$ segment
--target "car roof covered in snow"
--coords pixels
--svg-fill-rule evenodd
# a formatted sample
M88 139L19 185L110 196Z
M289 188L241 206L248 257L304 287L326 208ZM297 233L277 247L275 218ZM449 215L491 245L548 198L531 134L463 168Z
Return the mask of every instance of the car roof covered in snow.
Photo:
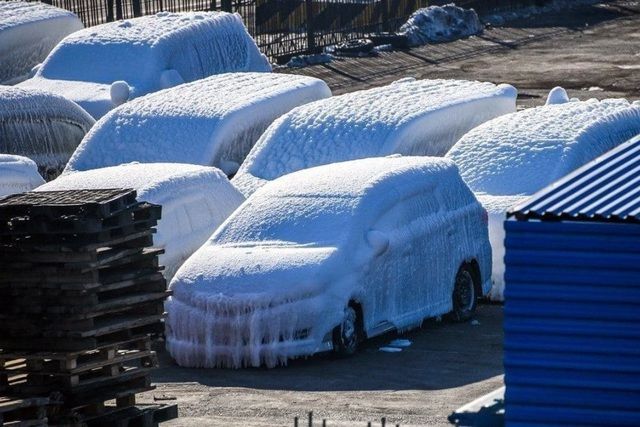
M468 132L446 155L458 164L462 176L473 191L498 195L532 194L596 157L620 144L640 132L640 105L634 105L623 99L608 99L600 101L592 99L582 102L576 101L542 106L499 117L483 124Z
M433 193L436 187L456 197L456 203L460 207L474 202L475 198L462 180L454 163L443 158L429 157L405 157L395 155L387 157L370 158L325 165L302 170L286 175L268 183L253 194L218 231L212 238L222 244L258 240L264 237L302 243L311 243L334 238L343 241L354 220L359 224L356 228L369 226L382 214L411 196L423 193Z
M0 32L12 28L25 24L54 19L67 18L78 20L75 14L69 11L40 2L12 1L2 1L0 4Z
M145 163L168 162L223 166L229 161L239 165L266 127L275 119L298 105L330 96L331 92L322 80L310 77L270 73L229 73L209 77L132 100L116 108L102 118L85 138L67 166L67 171L91 169L136 161Z
M82 128L86 134L96 121L89 114L76 104L59 95L37 89L28 89L12 86L6 86L0 85L0 121L24 120L28 121L35 120L39 121L56 119L72 123Z
M315 102L296 108L273 123L256 144L233 182L246 194L252 193L262 180L270 180L297 170L329 163L398 153L412 155L444 155L451 145L470 128L491 118L515 110L516 91L512 86L461 80L424 80L404 79L387 86L342 95Z

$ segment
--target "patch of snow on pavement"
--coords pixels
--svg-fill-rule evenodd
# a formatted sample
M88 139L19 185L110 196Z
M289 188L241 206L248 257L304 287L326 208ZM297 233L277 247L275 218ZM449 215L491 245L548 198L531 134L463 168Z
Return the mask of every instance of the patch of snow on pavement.
M123 165L67 174L36 189L42 191L81 189L132 188L137 191L137 200L162 205L162 216L157 226L157 232L154 236L154 245L165 249L165 253L160 256L160 263L165 266L164 276L169 280L181 264L210 237L215 230L245 199L229 182L226 176L217 168L171 163L162 163L146 164L132 163Z
M472 9L466 9L455 6L455 3L442 6L431 6L419 9L410 16L406 23L401 26L398 33L407 36L411 45L416 46L423 45L428 43L452 41L458 39L482 33L484 27L480 21L476 12Z
M396 347L385 346L379 348L379 351L384 352L391 353L395 353L400 352L404 349Z
M401 348L405 348L411 346L412 344L411 340L405 339L396 339L392 341L391 341L388 346L393 347Z
M117 165L134 161L142 163L159 163L163 162L193 164L218 167L229 175L235 173L252 147L268 126L281 115L300 105L332 96L328 86L321 80L310 77L271 73L228 73L185 84L141 97L116 108L100 119L79 146L66 167L65 173Z

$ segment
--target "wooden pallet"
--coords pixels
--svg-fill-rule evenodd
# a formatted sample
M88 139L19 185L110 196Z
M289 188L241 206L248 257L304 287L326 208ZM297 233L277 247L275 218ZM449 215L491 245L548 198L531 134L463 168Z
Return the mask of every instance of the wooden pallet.
M11 427L43 426L45 427L49 424L46 414L46 407L49 403L49 399L45 397L39 397L21 398L9 397L0 395L0 426Z

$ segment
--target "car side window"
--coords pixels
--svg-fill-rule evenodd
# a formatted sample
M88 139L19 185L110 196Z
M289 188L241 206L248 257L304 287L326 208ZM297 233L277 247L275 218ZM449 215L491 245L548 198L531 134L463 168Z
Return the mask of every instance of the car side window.
M390 209L382 215L373 228L380 230L391 230L406 226L419 219L435 214L441 209L439 201L434 192L434 188L432 187L427 190L413 194L408 197L401 199Z

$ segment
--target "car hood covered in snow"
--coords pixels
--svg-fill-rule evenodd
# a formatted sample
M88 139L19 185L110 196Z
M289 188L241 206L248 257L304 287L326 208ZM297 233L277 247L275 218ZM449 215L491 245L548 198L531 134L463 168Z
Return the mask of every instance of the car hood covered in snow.
M265 132L251 151L232 182L247 196L266 182L291 172L320 165L363 158L385 156L394 153L425 156L443 156L464 133L487 120L514 111L517 92L512 86L473 81L453 80L426 80L404 79L383 87L337 96L298 107L274 122Z

